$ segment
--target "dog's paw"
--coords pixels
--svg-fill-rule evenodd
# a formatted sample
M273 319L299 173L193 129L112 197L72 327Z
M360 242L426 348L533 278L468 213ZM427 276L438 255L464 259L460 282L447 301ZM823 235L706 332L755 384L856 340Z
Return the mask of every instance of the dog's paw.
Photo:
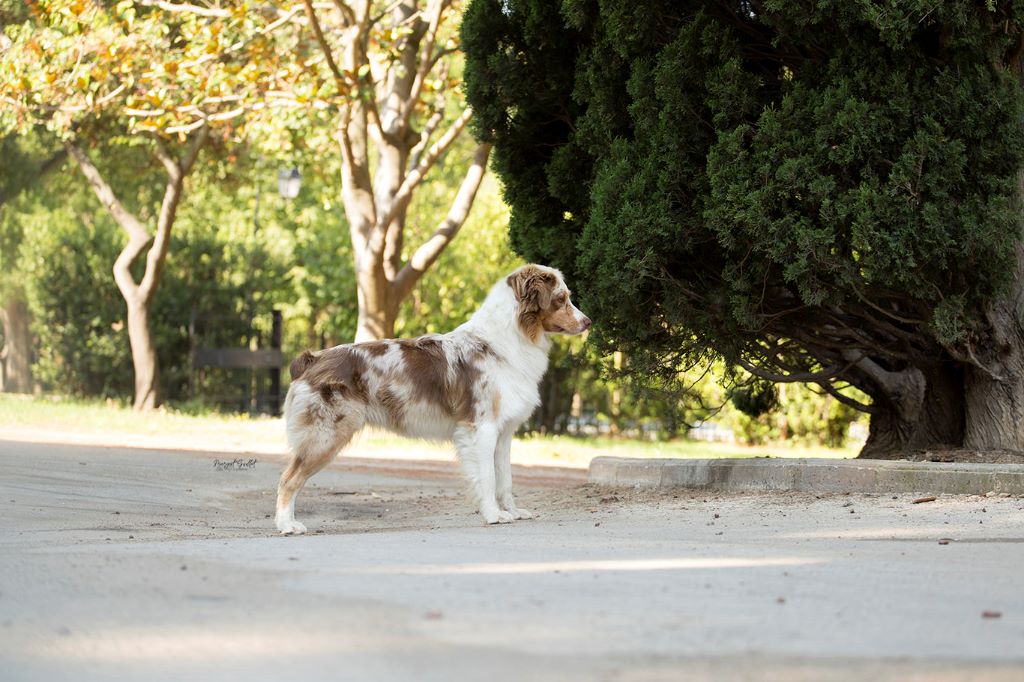
M534 518L534 514L530 511L526 509L520 508L516 508L510 511L514 519L530 519Z
M277 527L282 535L300 535L306 533L306 527L301 523L293 519L291 520L277 520Z
M510 523L515 519L510 512L502 510L482 510L481 513L487 525Z

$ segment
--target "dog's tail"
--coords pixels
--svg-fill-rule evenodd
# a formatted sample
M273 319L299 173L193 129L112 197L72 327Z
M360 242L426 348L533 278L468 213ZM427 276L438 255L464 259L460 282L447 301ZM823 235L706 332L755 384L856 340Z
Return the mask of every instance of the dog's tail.
M304 350L302 354L293 361L290 366L290 373L292 381L299 379L306 370L310 366L316 362L316 356L308 350Z

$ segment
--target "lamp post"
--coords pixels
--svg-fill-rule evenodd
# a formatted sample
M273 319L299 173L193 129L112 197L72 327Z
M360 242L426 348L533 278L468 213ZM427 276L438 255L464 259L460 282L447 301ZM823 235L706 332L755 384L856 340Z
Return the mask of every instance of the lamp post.
M297 168L281 169L278 173L278 192L281 197L285 199L293 199L298 196L301 186L301 174ZM253 220L255 229L259 230L259 213L262 185L257 181Z
M278 189L280 196L286 199L293 199L297 197L301 186L301 174L297 168L283 169L278 172Z
M294 199L298 196L301 185L301 174L297 168L278 170L278 192L281 197L288 200ZM276 417L280 411L281 368L278 366L270 368L270 409ZM273 310L272 315L271 348L280 349L282 333L281 315L279 311ZM253 220L255 237L260 228L259 213L262 186L261 182L257 181ZM250 350L251 348L254 317L252 287L250 286L247 295L247 306L249 314L250 338ZM251 377L252 387L258 391L255 373ZM255 273L257 264L253 262L253 270ZM250 410L257 406L250 404Z
M301 186L301 175L296 167L289 170L281 169L278 174L278 191L280 196L285 199L290 200L297 197ZM280 366L276 366L270 369L270 381L271 409L273 416L278 416L280 412L281 372ZM282 320L280 311L274 310L272 316L271 347L280 350L282 341Z

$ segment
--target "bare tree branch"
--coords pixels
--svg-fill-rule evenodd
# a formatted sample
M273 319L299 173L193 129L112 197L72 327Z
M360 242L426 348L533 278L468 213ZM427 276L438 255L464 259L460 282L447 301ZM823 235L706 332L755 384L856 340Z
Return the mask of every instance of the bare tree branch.
M467 107L458 118L430 149L417 167L408 174L395 194L388 211L384 213L377 222L378 227L385 227L390 224L397 214L406 208L411 200L413 191L420 183L441 155L448 149L465 127L472 114L471 108Z
M253 35L237 42L218 52L212 53L191 61L181 63L180 68L190 68L201 65L214 60L222 59L227 55L241 50L257 38L272 33L282 26L288 23L303 10L303 6L297 5L279 16L279 18L262 28L255 31Z
M81 149L71 141L65 141L65 147L80 169L102 204L128 236L128 242L118 256L113 267L114 279L126 300L134 300L138 295L138 286L131 275L130 267L152 240L143 223L123 206L99 171Z
M415 105L422 90L423 84L427 75L436 61L431 58L442 15L450 0L433 0L427 10L428 27L422 41L419 58L419 65L410 92L405 109L402 113L401 127L403 131L408 128Z
M350 6L341 0L334 0L334 4L344 17L348 25L353 25L357 23L356 17L355 13Z
M369 24L374 25L393 11L397 7L405 0L395 0L379 13L371 18Z
M170 242L171 231L183 190L183 184L208 136L209 126L203 126L193 137L180 161L170 155L162 140L157 140L157 155L167 171L168 179L158 218L156 235L147 255L146 266L143 278L138 287L139 294L147 305L152 298L160 281Z
M417 167L421 160L422 154L430 138L440 123L443 119L444 113L443 109L437 111L429 118L420 134L420 139L410 152L408 167L412 169Z
M206 17L217 18L226 18L231 16L230 10L199 6L187 3L174 3L163 0L134 0L138 5L157 8L174 13L188 13Z
M965 343L963 352L958 348L950 346L943 346L946 350L955 359L966 364L970 364L980 370L994 381L1001 382L1007 380L1004 376L995 372L979 360L975 354L970 343Z
M863 403L853 398L842 393L833 385L827 381L814 382L831 395L842 403L859 411L864 412L869 414L873 414L877 412L877 408L872 405Z
M344 76L338 66L333 57L333 52L326 40L312 4L312 0L303 0L306 15L309 21L315 37L328 66L328 67L334 78L339 93L344 94L348 89L348 84Z
M865 354L862 350L849 349L843 352L843 357L872 380L876 384L890 397L899 396L906 392L904 387L909 383L915 385L920 385L920 392L923 396L925 381L923 374L919 369L915 368L893 371L884 368Z
M925 320L919 320L903 317L890 310L883 308L872 301L868 297L864 296L856 285L851 285L859 300L873 309L885 316L893 320L907 324L918 325L924 324Z
M472 163L465 176L448 214L431 237L417 249L398 275L395 284L399 299L404 298L427 269L434 263L458 232L464 223L486 170L487 161L491 150L491 144L481 144L476 149Z
M815 382L830 379L836 376L842 371L842 367L828 367L818 372L793 372L786 374L771 372L738 357L737 362L744 370L755 376L776 383Z
M105 95L97 99L90 105L57 105L37 104L27 105L20 100L10 98L5 96L0 99L23 110L59 111L67 113L82 112L92 108L99 108L114 99L119 95L127 88L127 84L122 83Z
M81 170L103 206L109 211L119 225L131 236L135 233L144 234L148 242L149 236L142 222L124 207L102 175L85 153L73 141L65 141L65 148Z
M195 136L184 154L180 163L182 171L186 175L190 173L198 156L208 137L209 131L209 126L200 130L200 132Z

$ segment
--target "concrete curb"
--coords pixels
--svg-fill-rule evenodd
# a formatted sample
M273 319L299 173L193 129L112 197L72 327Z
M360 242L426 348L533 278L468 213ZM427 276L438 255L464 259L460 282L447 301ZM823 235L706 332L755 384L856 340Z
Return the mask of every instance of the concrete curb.
M790 459L640 459L598 456L589 465L589 482L597 485L657 488L680 487L735 492L770 492L774 491L892 493L971 494L999 493L1024 494L1024 465L918 462L879 460Z

